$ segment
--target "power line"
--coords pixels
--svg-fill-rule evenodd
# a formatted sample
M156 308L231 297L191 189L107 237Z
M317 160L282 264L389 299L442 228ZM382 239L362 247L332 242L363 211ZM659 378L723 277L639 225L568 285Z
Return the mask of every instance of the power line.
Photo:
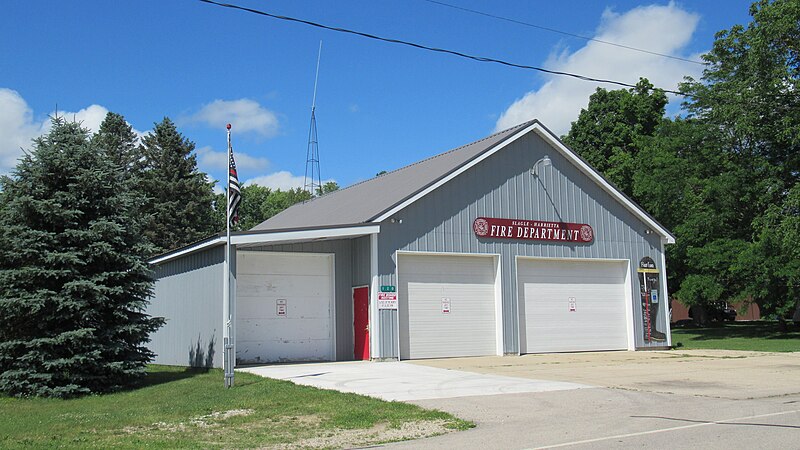
M550 70L539 67L514 63L498 59L471 55L457 51L433 47L402 40L388 38L343 28L329 26L302 19L274 14L263 11L227 3L223 3L211 0L197 0L199 1L221 7L230 8L285 21L300 23L314 27L364 37L370 39L407 46L424 50L452 55L481 62L494 63L517 68L537 71L549 74L571 77L580 80L614 85L631 88L636 88L634 84L612 80L596 78L568 72ZM689 95L679 91L660 88L653 89L659 89L666 93L674 94L687 97Z
M705 66L709 64L708 63L656 52L603 40L562 31L557 29L542 26L510 18L492 14L459 6L435 0L424 0L424 1L442 6L492 18L546 31L584 40L600 43L630 50L668 58Z

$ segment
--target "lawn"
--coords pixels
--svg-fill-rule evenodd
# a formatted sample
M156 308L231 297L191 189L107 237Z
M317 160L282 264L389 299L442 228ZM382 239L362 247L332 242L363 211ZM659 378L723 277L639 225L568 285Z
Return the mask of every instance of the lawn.
M110 448L242 447L323 448L350 447L436 434L474 426L443 412L426 410L411 404L384 401L358 395L323 390L236 372L236 387L227 391L222 386L223 375L220 370L203 371L174 367L152 366L147 378L139 388L119 393L68 400L32 398L24 399L0 397L0 448L32 447L37 448Z
M800 352L800 329L795 325L789 324L789 329L785 332L779 331L778 323L774 321L754 321L752 322L730 322L722 324L715 323L704 328L689 326L672 329L672 343L675 348L688 349L719 349L776 352Z

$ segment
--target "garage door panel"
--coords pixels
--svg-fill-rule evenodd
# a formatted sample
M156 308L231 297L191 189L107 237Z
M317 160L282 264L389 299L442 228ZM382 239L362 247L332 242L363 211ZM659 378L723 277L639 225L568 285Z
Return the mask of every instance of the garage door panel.
M294 323L294 319L322 319L330 321L331 314L328 299L322 300L318 297L293 297L290 299L286 299L286 316L278 316L277 309L276 299L271 299L265 300L261 298L251 297L237 297L237 315L241 320L254 319L277 319L286 322Z
M589 261L529 260L520 259L518 263L518 284L520 288L520 298L524 305L524 328L526 352L542 352L627 349L626 290L625 279L628 266L623 262ZM574 304L575 311L569 311Z
M496 353L495 294L495 269L493 257L483 257L424 255L400 255L399 276L401 312L401 357L405 359L489 355ZM442 298L450 299L450 312L445 314L442 310Z
M572 274L582 274L578 279L584 278L589 276L601 279L617 279L624 276L626 272L626 266L614 262L598 261L594 262L588 261L578 261L570 262L562 260L540 260L536 263L524 259L519 261L521 266L535 266L536 270L532 275L543 279L566 278L574 277ZM571 273L564 273L564 264L568 264L570 268Z
M330 322L327 318L323 319L313 319L304 321L303 326L298 327L296 322L291 322L279 319L246 319L238 322L237 334L240 344L246 341L250 342L262 340L283 340L287 341L302 340L330 340Z
M282 253L279 261L270 261L256 252L251 252L239 251L237 261L241 264L237 266L237 275L250 275L248 274L261 275L266 269L270 274L281 275L289 275L321 273L325 273L328 269L329 264L326 257L317 258L309 257L312 255L301 253L292 254ZM270 253L277 254L276 252L259 252L262 253Z
M246 297L269 297L280 298L288 292L301 296L316 296L327 295L330 291L330 275L284 275L269 273L255 274L237 275L237 294Z
M237 347L237 358L253 363L282 362L313 361L323 361L329 358L329 354L324 347L324 342L300 339L284 340L274 338L266 340L262 340L248 341L240 340L238 344L243 348ZM280 356L282 355L292 355L290 356Z
M333 359L333 327L332 320L333 290L333 259L331 255L274 253L270 252L240 252L237 261L237 361L247 363L283 361L321 361ZM278 315L278 299L285 303L285 314Z

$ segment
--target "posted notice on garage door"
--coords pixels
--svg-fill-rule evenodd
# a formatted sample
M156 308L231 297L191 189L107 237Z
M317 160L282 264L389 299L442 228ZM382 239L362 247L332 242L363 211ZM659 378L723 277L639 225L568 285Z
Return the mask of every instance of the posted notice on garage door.
M379 292L378 295L378 309L383 309L398 310L397 292Z

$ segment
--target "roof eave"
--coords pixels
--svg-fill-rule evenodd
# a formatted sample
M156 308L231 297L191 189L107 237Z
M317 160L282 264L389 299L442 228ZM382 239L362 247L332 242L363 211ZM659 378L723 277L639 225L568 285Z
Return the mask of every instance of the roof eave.
M268 230L248 231L235 232L231 234L231 245L257 244L276 244L286 242L309 241L331 239L344 239L380 233L380 225L372 223L363 223L361 224L347 224L331 226ZM197 252L220 245L225 245L227 239L225 235L217 235L196 243L185 246L147 260L152 265L157 265Z

